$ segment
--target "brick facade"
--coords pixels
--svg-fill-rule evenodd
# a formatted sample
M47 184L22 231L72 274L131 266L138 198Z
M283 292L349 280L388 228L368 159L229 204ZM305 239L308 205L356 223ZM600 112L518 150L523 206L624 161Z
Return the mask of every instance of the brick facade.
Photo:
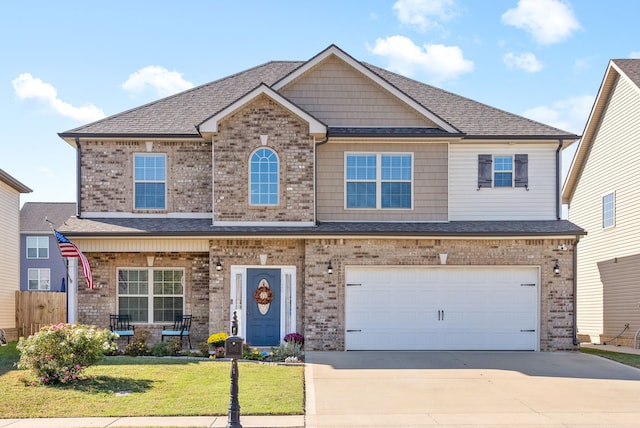
M163 213L167 212L192 213L206 213L211 212L212 187L211 182L211 144L203 141L89 141L80 145L82 174L81 187L81 208L83 212L124 212ZM166 154L167 164L167 205L166 210L134 210L134 201L133 156L138 153Z

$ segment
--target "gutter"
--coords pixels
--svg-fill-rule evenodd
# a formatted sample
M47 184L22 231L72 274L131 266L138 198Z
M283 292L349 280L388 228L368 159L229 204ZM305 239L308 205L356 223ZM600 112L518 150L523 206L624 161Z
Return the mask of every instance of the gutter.
M321 141L315 143L314 158L314 172L313 170L314 178L314 202L313 200L314 208L314 223L318 226L317 213L317 172L318 168L317 159L317 149L319 146L327 143L329 139L329 129L327 128L325 139Z
M556 214L557 220L561 220L561 187L560 183L561 177L561 151L563 147L564 140L560 137L558 146L556 152Z
M81 173L81 163L82 157L81 152L80 137L76 135L75 139L76 149L76 176L77 174L76 181L77 188L76 193L77 193L76 197L77 199L76 208L76 215L79 219L81 211L82 213L82 209L81 202L82 204L81 195L82 182Z
M580 236L576 234L576 240L573 247L573 346L579 346L580 342L577 336L577 250L578 244L580 240Z

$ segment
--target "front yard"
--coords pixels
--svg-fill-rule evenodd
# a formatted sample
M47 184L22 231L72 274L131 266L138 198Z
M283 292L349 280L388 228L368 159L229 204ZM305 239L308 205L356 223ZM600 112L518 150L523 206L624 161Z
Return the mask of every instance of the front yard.
M99 363L83 372L83 379L76 383L54 386L30 386L31 373L26 371L15 369L13 365L19 358L15 342L0 348L0 418L113 416L226 415L229 409L230 362L209 359L170 357L161 358L147 357L106 357ZM280 365L239 361L239 398L242 415L285 415L304 414L304 371L302 365Z

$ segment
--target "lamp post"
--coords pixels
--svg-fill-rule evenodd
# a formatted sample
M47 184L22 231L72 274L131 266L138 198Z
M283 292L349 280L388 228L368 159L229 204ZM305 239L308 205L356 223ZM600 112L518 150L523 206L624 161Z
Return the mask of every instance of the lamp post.
M238 397L238 370L237 359L242 357L242 338L237 337L238 326L237 315L235 311L234 311L231 330L232 335L225 340L225 356L231 359L230 386L230 402L228 410L228 422L226 426L228 428L242 428L240 421L240 407Z

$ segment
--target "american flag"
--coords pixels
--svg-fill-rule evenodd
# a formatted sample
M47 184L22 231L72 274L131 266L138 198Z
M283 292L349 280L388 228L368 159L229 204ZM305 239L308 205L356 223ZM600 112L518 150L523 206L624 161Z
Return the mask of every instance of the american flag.
M68 258L79 258L81 262L83 273L85 277L87 282L88 288L94 289L94 287L92 275L92 271L88 260L84 254L78 249L76 245L59 232L54 229L54 231L60 250L62 256Z

